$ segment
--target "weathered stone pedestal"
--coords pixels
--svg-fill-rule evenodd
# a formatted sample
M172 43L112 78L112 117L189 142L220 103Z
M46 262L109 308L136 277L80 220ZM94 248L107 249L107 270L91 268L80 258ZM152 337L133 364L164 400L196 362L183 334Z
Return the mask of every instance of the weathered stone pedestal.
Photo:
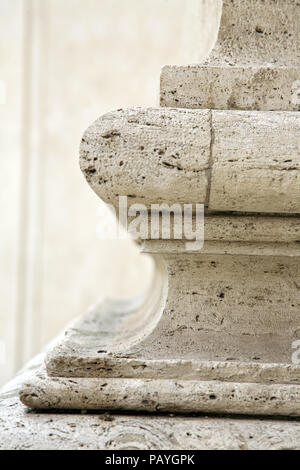
M156 261L156 271L152 286L144 300L127 303L104 303L95 307L67 330L65 338L47 355L46 367L22 387L20 395L23 403L34 408L92 409L183 412L200 412L300 416L300 365L292 362L293 346L300 337L300 104L297 85L300 89L299 45L300 4L295 0L234 0L224 0L218 41L207 62L203 65L165 68L162 73L161 108L120 110L101 117L86 131L81 144L81 168L92 188L104 201L117 206L119 195L127 196L131 204L142 203L147 209L153 204L205 204L205 239L203 248L189 249L186 240L142 239L142 250L153 255Z

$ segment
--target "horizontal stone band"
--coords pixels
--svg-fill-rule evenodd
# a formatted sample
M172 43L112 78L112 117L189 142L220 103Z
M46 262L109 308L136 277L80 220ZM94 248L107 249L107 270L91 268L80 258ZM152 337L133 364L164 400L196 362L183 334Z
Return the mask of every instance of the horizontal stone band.
M81 168L92 189L106 202L117 206L119 195L129 197L131 203L142 203L147 207L156 203L205 204L208 210L226 212L300 214L300 114L295 112L228 111L157 108L144 109L134 108L110 113L98 119L85 133L81 143L80 162Z
M194 412L234 413L245 414L299 416L299 387L295 385L281 385L279 391L277 385L265 385L249 383L224 383L215 381L171 380L127 379L99 379L91 378L81 379L55 378L47 377L41 370L30 382L23 385L20 391L20 400L27 406L34 409L61 409L110 410L187 413ZM120 387L122 387L122 399L120 399Z
M161 106L183 108L208 108L226 110L230 109L234 110L287 111L300 111L300 99L298 94L300 89L300 67L295 66L285 67L257 66L234 66L224 65L220 66L208 65L196 65L182 66L166 66L162 69L160 102Z

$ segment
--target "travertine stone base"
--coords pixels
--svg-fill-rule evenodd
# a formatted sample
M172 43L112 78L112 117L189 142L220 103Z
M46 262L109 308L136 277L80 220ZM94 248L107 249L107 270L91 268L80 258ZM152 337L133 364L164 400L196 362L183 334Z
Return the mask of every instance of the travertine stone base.
M46 356L46 371L27 382L21 390L21 399L28 407L49 408L81 408L191 412L271 414L300 416L300 366L292 363L293 343L300 339L299 310L300 306L299 217L226 216L208 215L205 219L205 242L202 250L188 252L184 241L168 240L145 240L142 246L144 252L155 253L156 271L148 295L143 299L121 302L106 301L98 304L68 328L64 337Z
M46 361L48 374L42 369L22 385L20 392L21 401L30 408L45 409L79 409L155 411L186 413L194 412L296 416L300 416L300 367L291 364L267 363L257 362L188 360L166 358L154 360L130 351L117 353L110 352L118 335L115 329L115 320L120 321L121 304L107 302L93 309L76 322L68 329L64 338L47 356ZM124 303L124 309L129 317L135 312Z
M253 418L205 416L177 416L140 414L120 415L113 413L90 412L65 413L52 411L50 415L44 412L27 412L18 399L18 394L20 383L28 382L31 375L41 366L42 357L30 363L25 370L0 392L0 449L25 450L42 450L46 449L61 450L77 449L98 450L181 450L293 450L300 449L300 423L297 419L261 418Z
M291 349L284 350L279 347L276 356L277 361L263 362L263 358L257 358L244 362L233 358L227 361L218 360L206 360L198 354L198 358L190 359L184 358L187 354L183 351L178 351L174 358L169 358L170 354L165 353L165 357L154 357L162 356L162 352L153 353L154 358L148 358L146 349L134 353L134 348L117 352L112 352L116 347L116 340L120 333L114 330L114 323L116 319L120 320L118 313L123 307L129 317L134 314L135 310L128 310L125 303L105 302L88 312L68 328L64 337L46 356L46 366L49 377L111 378L158 379L174 379L210 381L214 380L232 382L271 384L277 382L283 384L300 384L300 367L291 363L289 355ZM277 335L278 347L282 339ZM287 355L279 358L279 351ZM122 318L124 322L121 327L126 323L126 316ZM216 341L215 348L220 344Z
M292 364L293 344L300 339L299 309L300 305L300 242L299 79L299 28L300 6L298 0L224 0L217 43L206 63L201 66L163 70L161 96L163 105L178 108L136 109L118 110L101 117L85 131L80 147L80 164L87 181L98 196L117 208L120 195L128 197L129 204L142 203L144 211L156 203L204 204L206 210L204 247L187 245L185 240L157 239L141 235L143 251L155 255L157 269L152 287L143 302L129 305L106 304L99 306L69 330L63 342L51 351L46 360L48 376L43 370L22 387L20 394L22 402L33 408L117 409L145 411L200 412L300 416L300 366ZM181 223L173 215L172 224Z
M20 393L20 398L23 403L31 408L38 409L70 409L140 411L155 412L198 413L226 413L252 415L300 416L300 395L299 386L291 385L263 385L255 383L227 383L215 381L211 382L196 380L125 379L60 378L49 377L41 371L27 383L23 384Z

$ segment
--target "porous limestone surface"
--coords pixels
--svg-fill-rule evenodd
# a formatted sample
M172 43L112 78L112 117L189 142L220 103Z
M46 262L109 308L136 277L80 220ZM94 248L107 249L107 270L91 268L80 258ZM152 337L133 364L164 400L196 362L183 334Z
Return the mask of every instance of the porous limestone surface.
M300 208L300 113L273 112L241 112L215 111L212 116L212 123L214 139L212 147L212 172L209 205L210 210L225 211L229 210L251 212L255 210L269 212L298 212Z
M300 213L300 114L296 112L263 112L165 109L144 109L135 108L109 113L100 118L86 130L81 144L80 159L81 168L88 182L97 195L106 202L118 207L119 195L129 197L128 205L141 202L148 208L153 204L168 203L205 204L209 210L260 213L278 213L295 214Z
M300 304L300 277L298 256L278 256L237 254L232 255L201 253L168 253L164 250L159 253L165 267L155 289L151 288L142 305L120 318L117 311L122 310L122 304L116 310L112 305L92 311L76 325L69 329L62 344L47 356L47 366L51 375L75 376L85 368L93 374L93 369L105 375L107 369L111 369L110 378L115 371L128 378L128 370L120 372L118 362L113 366L113 359L119 354L135 359L160 361L235 361L239 363L282 364L292 365L293 345L299 338L300 330L298 312ZM115 315L120 320L111 335L110 325L116 324ZM283 380L274 373L273 381ZM250 370L249 374L248 381L252 378ZM99 317L96 311L103 312ZM156 321L151 323L154 316Z
M161 74L161 80L160 105L164 107L186 108L195 109L243 110L278 111L300 111L299 93L300 89L300 67L294 66L289 67L251 66L247 67L226 65L218 66L211 65L207 66L195 64L182 66L163 66Z
M225 361L201 360L200 355L195 355L194 359L183 359L184 355L178 342L178 356L172 358L169 354L159 359L155 358L157 352L152 349L152 358L147 357L147 349L134 353L124 348L118 352L112 352L114 348L114 335L118 334L118 329L122 331L125 326L126 315L122 315L124 322L120 321L119 311L126 312L125 303L108 302L95 307L79 318L70 325L61 339L47 354L45 359L48 377L91 378L115 378L156 379L173 379L230 382L272 384L300 384L300 367L290 363L291 357L286 356L287 363L264 363L258 356L258 350L253 350L253 361L245 362L227 356ZM203 342L211 340L211 336L207 330L202 336ZM286 352L291 355L290 345L287 344ZM278 345L274 360L278 358ZM250 338L251 343L258 344L254 339ZM175 335L171 330L166 336ZM281 344L281 338L277 337L277 341ZM119 320L118 328L114 325ZM141 317L144 311L139 310ZM126 314L131 315L130 309ZM219 351L215 350L216 357ZM300 335L299 331L296 337Z
M264 334L260 337L237 335L219 335L217 324L214 338L208 328L203 331L195 330L196 338L202 345L201 356L193 343L192 327L177 327L175 316L170 328L164 319L151 337L130 350L123 347L123 352L113 352L116 333L114 315L120 319L118 312L122 309L106 303L105 308L89 311L84 317L79 319L68 329L67 333L47 355L46 361L48 376L43 368L24 381L20 390L20 397L23 403L31 408L46 409L85 409L184 413L197 412L234 414L300 416L300 367L290 363L291 358L287 356L286 363L281 362L291 346L284 336ZM223 360L215 361L199 360L209 352L216 358L223 354ZM248 349L248 354L252 350L252 362L242 362L241 357ZM236 357L229 357L230 349L221 350L228 339L227 347L235 348ZM272 347L270 357L278 363L263 363ZM186 330L188 330L192 351L186 347ZM119 331L127 327L120 322ZM177 353L174 347L174 336L177 344ZM182 318L177 311L178 322ZM194 359L185 359L190 354Z
M103 450L217 450L300 450L300 422L295 419L284 419L252 418L205 416L147 415L139 413L129 415L116 413L101 413L82 411L64 413L55 411L48 413L27 410L20 402L18 398L18 384L24 381L33 371L29 372L25 370L18 379L9 384L0 395L0 450L19 450L67 450L72 449ZM33 369L38 368L41 360L38 360Z
M250 0L223 0L218 39L205 64L224 65L259 65L286 66L295 65L299 66L300 52L299 22L300 18L300 5L298 0Z
M94 191L108 203L115 203L119 195L127 196L131 202L147 204L151 201L160 203L168 200L183 203L189 199L191 186L197 187L197 198L201 201L206 200L208 184L208 172L210 165L211 122L211 114L208 109L200 113L192 110L171 110L133 108L109 113L96 121L86 132L82 140L80 162L81 168Z
M299 318L297 314L300 303L300 274L298 257L272 256L258 256L210 254L160 253L166 263L168 275L168 295L163 314L159 322L151 334L140 343L133 347L134 351L143 352L147 357L160 358L168 357L187 359L197 358L203 360L234 360L248 362L257 359L261 362L270 363L291 363L293 342L298 339L299 329Z
M251 0L250 5L248 0L225 0L216 2L216 9L222 6L218 39L207 60L202 64L164 67L161 76L161 105L169 107L259 110L275 110L298 111L300 107L299 91L300 87L300 69L299 65L300 37L299 31L300 17L300 3L296 0Z
M32 377L24 382L20 390L20 398L23 404L32 409L47 409L74 410L79 409L113 411L164 412L187 413L213 413L251 415L258 415L294 417L300 415L300 393L298 385L284 385L272 384L266 385L254 383L242 383L177 379L169 380L165 379L87 378L66 378L48 377L43 368Z
M215 213L206 211L204 217L204 238L205 242L217 241L220 242L248 242L253 244L264 243L269 244L276 243L294 244L300 240L300 217L296 215L288 216L290 215L273 215L261 216L257 214L229 214ZM170 235L170 245L174 245L180 253L180 250L176 244L174 237L174 233L184 233L181 218L176 218L175 214L170 212L170 220L174 230ZM154 243L162 241L166 242L167 240L163 239L162 226L161 222L158 232L158 240L152 240L148 243ZM196 216L193 213L193 228L196 224ZM149 217L148 222L150 235L151 223L151 218ZM129 224L135 217L129 217ZM162 218L162 213L159 213L160 223ZM187 240L184 237L184 244ZM130 233L130 224L128 229Z

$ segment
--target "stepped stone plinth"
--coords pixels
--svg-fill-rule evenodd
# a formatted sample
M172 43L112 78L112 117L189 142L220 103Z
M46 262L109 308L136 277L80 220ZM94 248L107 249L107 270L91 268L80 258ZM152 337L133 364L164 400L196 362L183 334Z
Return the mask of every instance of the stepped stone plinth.
M204 206L204 243L196 246L187 238L177 239L178 219L171 217L173 236L141 237L141 249L154 257L156 268L152 284L145 298L124 302L105 302L94 307L67 329L65 337L48 353L45 368L23 386L20 395L23 403L32 408L84 409L222 413L300 416L300 366L295 359L295 346L300 345L300 77L300 3L295 0L217 0L220 10L219 36L215 47L203 64L179 67L164 67L161 78L161 108L117 110L101 117L84 133L80 150L80 166L90 186L101 199L117 208L120 195L127 197L130 204L142 204L147 210L154 204Z

